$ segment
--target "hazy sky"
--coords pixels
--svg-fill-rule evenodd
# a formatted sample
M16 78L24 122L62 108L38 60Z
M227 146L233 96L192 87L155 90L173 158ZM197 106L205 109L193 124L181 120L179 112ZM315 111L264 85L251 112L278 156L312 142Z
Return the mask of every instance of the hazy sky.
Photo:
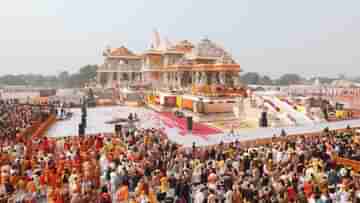
M62 70L75 71L84 64L98 64L102 62L101 52L105 45L109 44L113 47L124 45L135 51L141 51L149 46L152 30L156 27L162 36L166 36L172 41L187 39L197 42L205 36L225 46L242 66L245 71L255 71L276 76L285 72L299 73L309 77L322 75L335 76L341 72L349 76L360 75L360 0L304 0L300 1L278 0L226 0L222 1L208 0L127 0L4 0L0 0L0 74L19 73L34 73L55 74Z

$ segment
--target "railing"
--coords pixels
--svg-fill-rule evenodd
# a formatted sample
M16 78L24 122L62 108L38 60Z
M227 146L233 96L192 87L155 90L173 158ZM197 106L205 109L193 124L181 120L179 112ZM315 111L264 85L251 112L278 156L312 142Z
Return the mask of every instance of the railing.
M50 115L45 122L41 123L32 135L34 137L39 137L43 136L46 131L56 122L56 116L54 115Z
M98 72L126 72L137 71L141 69L141 65L127 64L119 64L115 65L109 65L103 66L98 69Z
M349 159L344 158L337 156L333 156L333 160L335 161L337 165L342 165L347 167L351 167L354 171L359 172L360 172L360 161L357 161Z
M141 66L141 69L144 71L159 70L163 69L165 70L163 66L159 65L147 65L145 64Z

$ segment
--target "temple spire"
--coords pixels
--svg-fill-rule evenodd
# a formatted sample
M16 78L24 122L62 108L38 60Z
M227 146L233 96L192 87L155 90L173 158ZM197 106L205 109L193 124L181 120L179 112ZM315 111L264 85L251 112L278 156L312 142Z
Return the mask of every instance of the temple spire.
M156 28L153 30L153 37L152 41L153 39L152 44L154 49L159 49L161 44L161 40L160 35Z
M168 38L166 36L164 39L164 46L165 50L171 48L172 46L172 45Z

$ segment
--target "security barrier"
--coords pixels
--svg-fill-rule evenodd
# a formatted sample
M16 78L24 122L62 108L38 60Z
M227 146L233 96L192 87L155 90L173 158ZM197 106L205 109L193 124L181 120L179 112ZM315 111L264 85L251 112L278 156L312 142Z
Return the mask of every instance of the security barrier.
M50 115L45 122L44 122L40 124L32 135L34 137L38 137L43 136L46 131L56 122L56 116L54 115Z
M337 156L333 156L333 160L335 161L337 165L343 165L343 166L352 168L354 171L359 172L360 172L360 161L357 161L344 158Z

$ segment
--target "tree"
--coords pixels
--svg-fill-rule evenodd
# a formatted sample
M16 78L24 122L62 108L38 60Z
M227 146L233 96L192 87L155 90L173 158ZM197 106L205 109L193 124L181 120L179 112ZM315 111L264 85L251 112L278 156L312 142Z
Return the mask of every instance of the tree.
M338 79L341 80L346 80L347 78L345 74L343 73L339 74L338 75Z
M278 80L278 84L281 85L287 85L298 84L302 82L303 82L303 80L299 75L295 74L285 74L281 76Z
M360 83L360 77L356 77L355 79L354 77L354 82Z
M86 83L92 80L96 77L96 73L97 67L96 65L87 65L83 67L81 67L79 72L78 79L80 83L80 86L82 86Z
M59 81L66 83L67 80L69 79L70 75L67 71L63 71L59 73L57 77Z
M258 73L254 72L250 72L246 73L244 75L240 76L241 81L242 81L247 84L258 84L260 81L261 76Z
M86 83L95 78L97 66L95 65L88 65L81 67L78 73L71 74L66 71L61 72L56 76L54 75L46 76L38 74L34 74L12 75L5 75L0 77L0 84L7 85L20 85L24 86L24 85L36 87L58 88L62 88L67 87L67 88L82 87Z
M96 65L87 65L82 67L81 67L78 73L75 73L70 76L66 84L67 87L83 87L85 84L86 83L92 80L96 77L96 73L97 67Z
M96 77L96 73L97 67L96 65L87 65L81 68L80 69L80 75L81 79L85 80L89 80L94 78Z
M273 83L272 79L268 76L263 76L260 80L260 84L263 85L272 85Z
M22 85L27 85L27 82L25 78L21 75L6 75L2 77L1 76L0 83L7 85L19 85L24 86Z

